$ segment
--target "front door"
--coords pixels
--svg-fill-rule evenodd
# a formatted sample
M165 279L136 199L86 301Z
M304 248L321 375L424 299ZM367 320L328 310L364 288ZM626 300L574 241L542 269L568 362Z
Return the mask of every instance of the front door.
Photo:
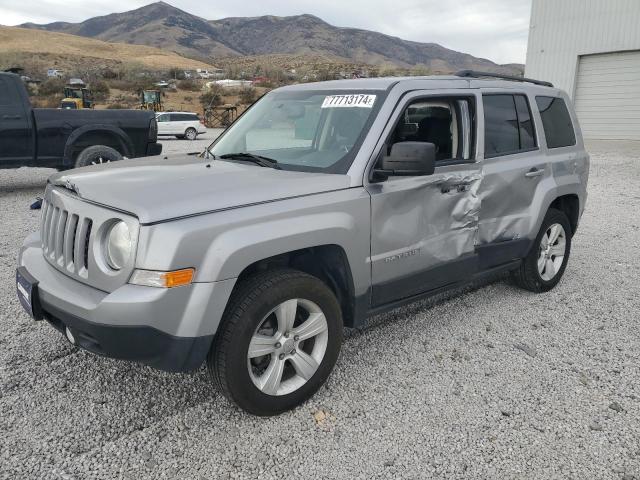
M459 94L431 96L418 92L411 94L399 108L385 138L381 154L389 153L391 144L402 141L423 141L436 144L437 160L435 173L429 176L391 177L383 181L372 182L367 187L371 195L371 245L372 307L377 307L453 284L468 278L477 272L477 259L475 248L480 203L477 194L481 178L481 165L475 162L474 142L476 97L468 91Z
M157 116L158 131L158 135L169 135L173 133L171 128L170 115L168 114L162 114Z
M33 160L33 144L31 134L30 121L27 110L24 105L20 94L13 79L0 77L0 161L3 166L23 165Z

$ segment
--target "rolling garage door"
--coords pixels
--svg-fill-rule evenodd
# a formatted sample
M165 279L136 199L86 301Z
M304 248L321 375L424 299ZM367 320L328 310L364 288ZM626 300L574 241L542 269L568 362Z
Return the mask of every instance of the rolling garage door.
M591 139L621 139L640 140L640 51L627 52L582 56L579 61L575 95L575 107L584 137Z

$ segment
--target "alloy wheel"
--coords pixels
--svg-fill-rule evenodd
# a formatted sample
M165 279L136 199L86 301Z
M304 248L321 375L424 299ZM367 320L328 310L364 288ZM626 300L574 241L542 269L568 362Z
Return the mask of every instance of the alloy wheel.
M550 281L555 277L560 270L562 266L566 252L566 232L562 225L558 223L554 223L548 227L541 239L540 244L539 256L537 262L538 273L543 280Z
M328 325L325 315L317 304L305 299L290 299L281 303L268 313L260 322L250 342L247 354L247 365L251 379L256 387L265 394L275 396L285 395L294 392L308 382L321 365L327 348L328 338Z
M91 165L98 165L112 162L108 159L105 159L101 156L99 156L99 157L91 162Z

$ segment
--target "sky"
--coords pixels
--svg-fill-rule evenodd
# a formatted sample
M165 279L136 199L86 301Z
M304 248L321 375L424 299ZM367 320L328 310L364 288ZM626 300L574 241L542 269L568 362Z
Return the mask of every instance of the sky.
M531 4L531 0L375 0L360 1L336 0L245 0L238 2L213 2L198 0L166 0L171 4L188 12L210 20L226 17L272 15L283 16L307 13L315 15L335 26L368 29L410 40L421 42L435 42L452 49L488 59L498 63L524 63L525 59ZM19 3L14 0L0 0L0 25L16 25L27 22L46 23L56 21L79 22L91 17L130 10L148 4L151 0L111 0L107 1L75 0L27 0Z

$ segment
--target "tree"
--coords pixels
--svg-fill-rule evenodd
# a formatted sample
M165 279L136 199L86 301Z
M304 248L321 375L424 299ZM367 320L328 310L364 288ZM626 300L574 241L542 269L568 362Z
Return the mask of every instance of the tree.
M185 74L184 70L176 67L174 67L170 69L168 73L170 77L171 78L175 80L184 80L185 78Z
M218 85L214 84L210 84L207 91L201 95L200 95L199 99L200 103L204 109L222 104L222 87Z

